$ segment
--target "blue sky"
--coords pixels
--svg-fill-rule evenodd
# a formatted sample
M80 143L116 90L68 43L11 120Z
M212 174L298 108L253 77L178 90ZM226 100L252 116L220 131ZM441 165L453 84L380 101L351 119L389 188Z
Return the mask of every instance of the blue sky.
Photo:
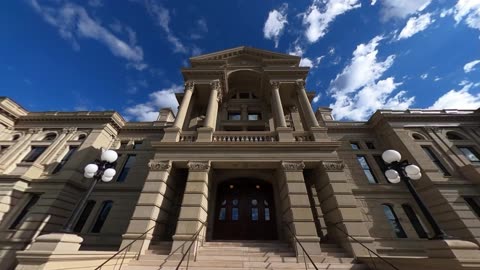
M473 109L480 107L480 0L304 0L300 1L246 0L213 1L187 0L168 1L140 0L121 1L107 0L70 1L62 0L19 0L0 3L0 95L10 97L30 111L62 110L116 110L129 120L154 120L160 107L177 107L173 94L183 90L180 68L187 65L191 56L243 45L302 56L301 64L311 67L306 88L317 93L312 107L328 106L333 108L336 119L353 120L367 120L376 109L441 108Z

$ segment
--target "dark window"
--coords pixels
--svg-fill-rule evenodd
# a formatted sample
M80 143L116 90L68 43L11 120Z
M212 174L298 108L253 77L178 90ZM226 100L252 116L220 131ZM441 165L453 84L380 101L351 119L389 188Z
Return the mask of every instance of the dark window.
M378 183L378 182L374 176L372 171L367 161L365 156L362 156L360 155L356 157L360 165L363 170L365 175L367 178L369 183Z
M129 171L135 162L136 158L136 155L133 155L129 154L125 163L117 179L117 182L124 182L129 172Z
M78 136L77 140L81 141L82 140L86 139L86 135L84 134L82 134Z
M239 93L239 98L242 99L249 99L250 97L249 93L244 93L246 92L242 93Z
M415 133L411 136L416 140L425 140L425 137L424 136L417 133Z
M432 161L443 174L445 176L451 176L451 175L445 167L437 157L431 148L427 146L422 146L422 148Z
M17 134L13 136L12 139L14 141L18 140L20 137L21 136Z
M241 114L237 112L229 112L228 115L228 120L241 120Z
M77 148L77 146L70 146L68 151L64 156L60 162L57 166L52 173L53 174L54 174L61 170L65 164L71 157L73 155Z
M480 199L478 198L468 197L464 197L465 202L469 205L469 206L475 213L479 218L480 216L480 202L479 204Z
M380 155L374 155L373 158L374 158L376 162L383 174L386 180L388 180L384 174L387 169L387 165L384 161ZM390 183L389 181L386 182Z
M42 139L45 141L51 141L56 140L54 139L58 136L54 133L49 133Z
M368 149L376 149L374 143L372 142L365 142L366 145Z
M458 148L465 156L470 161L474 163L476 163L480 162L480 155L471 147L462 146L458 146Z
M452 140L464 140L464 138L458 134L454 132L447 132L446 137L447 135L447 139Z
M108 200L103 202L101 208L94 224L91 230L92 233L99 233L101 230L104 224L113 205L113 201Z
M47 147L45 146L33 146L31 149L31 150L25 157L22 161L23 162L33 162L45 151Z
M128 144L128 141L121 141L120 149L121 148L122 149L126 149Z
M9 229L16 229L21 222L22 222L24 218L28 213L32 207L36 204L39 199L40 196L37 194L32 194L31 193L30 198L22 210L15 219L9 227Z
M5 150L9 148L9 145L0 145L0 153L4 152Z
M387 204L383 204L383 209L388 221L392 227L395 233L398 238L407 238L406 234L397 217L393 209L393 207Z
M143 143L143 141L139 140L138 141L134 141L134 144L133 149L137 149L141 148L141 146Z
M86 205L81 214L74 228L74 232L78 232L77 233L81 232L86 222L94 207L96 202L93 200L89 200Z
M420 239L421 238L428 238L428 236L416 213L410 205L406 204L402 204L402 207L404 211L409 219L416 232Z
M249 113L248 116L248 120L251 121L261 120L261 114L259 113Z
M359 150L360 148L359 144L356 142L350 142L351 148L355 150Z

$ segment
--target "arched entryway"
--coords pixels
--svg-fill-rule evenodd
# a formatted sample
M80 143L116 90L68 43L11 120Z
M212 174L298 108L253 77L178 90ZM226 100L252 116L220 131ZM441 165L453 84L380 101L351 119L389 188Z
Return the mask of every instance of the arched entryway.
M217 186L216 195L213 235L213 240L273 240L277 239L276 221L275 216L273 189L271 184L264 181L252 179L237 179L222 182Z

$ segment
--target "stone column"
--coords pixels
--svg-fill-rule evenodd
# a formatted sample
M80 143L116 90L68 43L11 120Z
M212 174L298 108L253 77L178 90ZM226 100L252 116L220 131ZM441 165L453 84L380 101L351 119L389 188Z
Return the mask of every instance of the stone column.
M355 242L345 234L340 231L341 230L347 233L373 250L375 250L371 244L373 241L363 221L363 217L352 190L351 184L347 182L347 177L344 171L344 162L337 160L322 161L321 166L315 171L314 180L318 196L326 224L329 239L333 238L347 251L353 255L358 256L364 256L368 255L368 251L359 244Z
M284 181L283 186L280 191L281 200L284 204L282 208L284 212L283 218L284 226L288 226L295 234L309 255L317 255L321 254L321 249L319 243L320 240L317 233L307 192L303 174L303 170L305 166L303 162L299 161L282 161L281 168L282 177ZM295 246L296 243L288 228L284 228L285 234ZM297 252L297 256L303 256L303 252L301 247L297 244L296 248Z
M130 251L140 252L140 254L144 254L145 250L149 247L151 241L154 236L154 233L162 233L165 229L166 223L162 223L162 220L166 220L168 216L168 212L164 208L164 201L166 197L166 194L170 188L169 185L170 173L172 165L171 161L164 161L152 160L148 163L150 170L146 180L136 206L128 227L127 232L123 235L122 248L151 228L156 227L142 237L143 240L136 241L131 247Z
M298 100L299 103L303 114L309 127L318 127L319 125L312 108L310 102L306 93L305 85L305 81L301 80L297 80L296 83L297 87L296 88Z
M279 92L280 84L281 83L277 81L273 81L272 83L271 81L272 89L272 101L271 99L272 108L275 118L275 123L277 128L280 127L286 127L286 122L285 118L282 104Z
M197 142L209 142L212 140L213 132L215 131L218 114L219 101L221 100L221 84L220 80L215 80L210 83L211 89L208 106L206 116L205 122L205 126L197 129L198 135Z
M189 161L188 164L189 171L178 222L175 234L173 238L172 252L185 242L191 240L194 235L200 229L202 224L205 224L199 235L199 240L203 239L205 235L208 209L209 181L210 163L209 161ZM185 252L188 247L188 243L176 252Z
M184 96L179 107L173 126L165 129L165 133L164 136L163 141L170 142L177 142L180 136L180 132L183 128L187 114L187 112L190 106L191 100L194 90L195 86L195 82L191 81L187 81L185 84Z

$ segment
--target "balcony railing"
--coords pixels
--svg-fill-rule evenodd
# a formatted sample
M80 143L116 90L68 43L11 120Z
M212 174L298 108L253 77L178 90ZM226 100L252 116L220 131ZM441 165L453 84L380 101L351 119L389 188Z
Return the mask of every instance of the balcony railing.
M299 142L308 141L314 141L314 138L310 132L306 131L295 131L294 133L293 131L293 136L295 140L295 141Z
M268 142L275 142L279 140L277 140L275 132L265 131L241 131L237 132L227 131L217 131L219 132L214 132L212 140L214 142L243 142L247 143Z

